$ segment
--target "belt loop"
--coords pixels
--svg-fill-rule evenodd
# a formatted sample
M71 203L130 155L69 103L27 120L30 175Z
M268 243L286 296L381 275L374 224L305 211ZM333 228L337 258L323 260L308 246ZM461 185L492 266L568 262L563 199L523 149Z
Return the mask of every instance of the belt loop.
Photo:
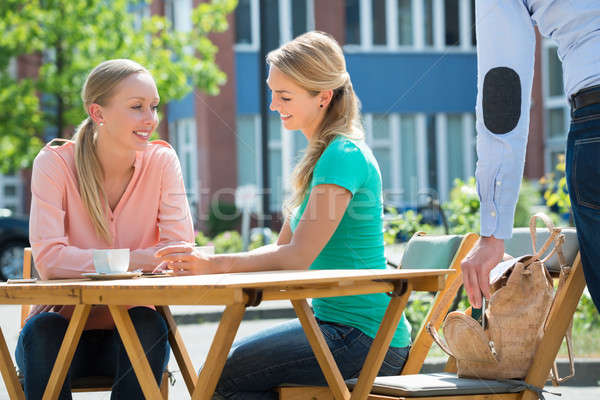
M570 112L571 120L575 119L574 118L575 106L574 96L575 96L574 94L568 97L568 101L570 106Z

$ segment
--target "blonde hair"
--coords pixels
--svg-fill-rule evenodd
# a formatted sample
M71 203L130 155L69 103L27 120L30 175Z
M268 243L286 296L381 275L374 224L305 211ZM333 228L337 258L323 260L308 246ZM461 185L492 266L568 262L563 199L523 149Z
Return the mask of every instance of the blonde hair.
M360 103L354 91L349 75L346 70L345 59L341 48L334 38L327 33L316 31L312 31L299 36L268 54L266 61L269 66L274 66L301 87L314 96L325 90L333 90L333 96L325 111L325 115L315 134L311 138L302 158L292 172L292 193L284 206L284 213L289 214L293 209L301 204L308 190L313 174L316 163L328 145L338 136L344 136L356 140L361 139L365 136L360 119Z
M104 171L98 157L96 150L97 131L94 121L88 116L77 128L73 136L75 143L75 160L79 189L82 200L88 212L97 234L108 243L112 243L112 236L106 219L105 210L109 205L103 187ZM91 104L106 105L114 93L114 89L122 80L135 73L148 72L144 67L133 61L126 59L107 60L95 67L88 76L84 84L81 95L86 113Z

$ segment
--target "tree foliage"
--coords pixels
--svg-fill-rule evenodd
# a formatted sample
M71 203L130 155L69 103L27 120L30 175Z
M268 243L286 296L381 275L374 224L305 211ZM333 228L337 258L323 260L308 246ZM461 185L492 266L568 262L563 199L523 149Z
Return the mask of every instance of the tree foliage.
M208 37L209 33L227 30L227 16L236 6L237 0L214 0L199 5L191 12L192 28L187 32L175 31L165 16L141 16L140 10L149 4L149 0L1 0L0 6L0 82L2 89L0 96L0 171L14 170L28 165L41 146L41 133L45 128L64 133L66 129L77 125L85 116L80 97L80 92L87 75L94 66L107 59L128 58L138 62L150 70L157 84L162 103L181 98L196 87L214 96L227 79L215 62L217 48ZM41 54L42 64L37 77L19 80L9 74L9 66L19 55Z

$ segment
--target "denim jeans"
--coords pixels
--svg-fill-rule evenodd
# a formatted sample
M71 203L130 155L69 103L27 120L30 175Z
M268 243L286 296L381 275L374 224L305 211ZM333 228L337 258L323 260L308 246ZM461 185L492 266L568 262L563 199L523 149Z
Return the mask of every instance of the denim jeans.
M215 399L239 399L250 400L279 398L272 389L282 384L325 385L327 384L301 325L297 319L248 337L234 344L228 358L216 390ZM347 326L318 320L320 328L344 379L354 378L358 376L373 340L358 329ZM401 372L408 354L409 347L400 348L390 347L378 375L396 375Z
M106 376L115 377L110 399L144 399L142 392L116 328L111 330L87 330L83 332L75 353L64 384L59 396L60 400L71 399L71 379L90 376ZM58 313L48 312L36 315L29 320L19 335L15 356L17 364L24 376L24 387L25 395L28 400L42 399L50 374L68 325L69 321ZM161 316L155 311L146 307L136 307L128 310L157 382L159 382L168 362L170 349L168 343L168 328Z
M567 144L566 170L567 182L580 249L582 263L588 289L597 309L600 310L600 172L600 104L593 104L577 110L573 113Z

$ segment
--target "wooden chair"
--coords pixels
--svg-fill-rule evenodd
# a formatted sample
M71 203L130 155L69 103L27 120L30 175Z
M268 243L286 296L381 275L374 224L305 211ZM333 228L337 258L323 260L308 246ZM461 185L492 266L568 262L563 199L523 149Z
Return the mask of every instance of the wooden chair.
M430 374L418 374L432 342L425 328L429 322L438 329L450 306L452 300L461 285L462 277L459 264L475 242L476 235L471 245L466 236L452 263L452 268L457 269L457 274L449 278L444 289L438 293L430 311L419 332L401 376L377 377L368 400L403 400L407 399L434 400L532 400L538 398L538 394L524 385L520 386L504 382L496 381L456 378L456 361L450 357L444 373ZM575 229L562 229L565 236L564 252L567 264L572 266L560 291L556 293L556 299L548 317L545 334L536 352L534 361L524 381L532 387L543 387L565 334L571 322L572 317L585 286ZM280 399L291 400L311 399L316 400L330 400L334 398L328 388L324 387L279 387ZM516 256L531 253L531 240L528 228L519 228L514 231L512 239L505 242L506 252ZM553 256L546 264L554 278L558 278L560 267L557 257ZM543 243L548 235L547 229L538 229L536 235L536 243ZM351 390L357 379L346 381ZM406 251L411 250L410 241Z
M406 375L391 377L378 377L373 385L369 399L374 400L399 400L412 399L431 400L435 399L444 400L532 400L538 398L538 393L532 389L543 388L561 344L569 326L585 285L575 229L563 229L565 236L564 251L567 265L572 265L563 285L558 290L547 320L545 333L535 353L534 360L522 385L501 381L457 378L454 360L450 359L446 367L446 372L436 374ZM505 246L507 252L516 256L531 253L531 242L528 229L516 229L511 240L506 241ZM553 257L546 264L553 277L557 278L560 271L557 258ZM548 235L546 230L538 229L536 236L537 243L542 243ZM351 388L354 381L348 381ZM316 399L324 399L328 397L316 397Z
M113 378L104 376L93 376L71 380L72 392L104 392L112 390ZM23 278L26 279L32 278L32 276L37 278L37 272L32 262L32 257L31 248L28 247L24 249ZM169 373L165 370L162 376L160 388L163 399L168 400ZM22 305L21 310L21 329L23 328L30 309L30 305ZM19 377L22 382L23 378L19 370Z
M419 232L410 239L403 254L400 264L400 268L407 269L456 269L456 273L447 277L444 289L437 293L429 312L424 320L412 346L402 373L407 374L415 374L419 373L433 342L432 338L427 332L425 328L430 322L436 329L440 327L454 300L462 284L462 277L460 263L473 247L478 239L478 234L470 233L464 236L456 235L429 235ZM299 400L303 399L322 400L332 400L333 396L327 387L311 386L286 386L278 387L279 396L280 400Z

